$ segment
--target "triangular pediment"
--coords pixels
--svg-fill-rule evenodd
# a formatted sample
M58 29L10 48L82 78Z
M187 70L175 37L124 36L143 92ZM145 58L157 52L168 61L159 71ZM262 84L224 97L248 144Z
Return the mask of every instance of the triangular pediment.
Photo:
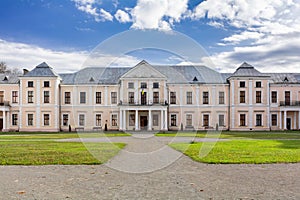
M147 62L144 60L143 60L130 70L121 77L122 78L156 78L160 78L164 79L167 77L161 73L154 68Z

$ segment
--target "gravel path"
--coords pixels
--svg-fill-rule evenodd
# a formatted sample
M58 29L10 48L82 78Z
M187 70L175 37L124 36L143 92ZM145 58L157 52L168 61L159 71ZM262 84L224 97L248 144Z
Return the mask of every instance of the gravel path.
M165 146L168 139L163 139L145 135L145 138L139 138L127 137L120 140L129 142L124 151L122 151L105 165L85 166L0 166L0 199L113 199L300 199L300 163L296 164L248 165L212 165L194 162L189 158ZM178 156L175 161L168 163L157 170L146 173L141 173L143 170L152 168L144 168L154 160L155 166L160 163L161 159L166 159L173 160L169 156L174 156ZM158 153L157 149L163 149L165 153L161 156L148 157L140 162L131 155L149 155L149 151ZM123 165L125 166L121 172L119 167ZM111 138L115 142L119 138ZM135 173L127 173L126 170L130 171ZM129 159L125 159L129 154Z

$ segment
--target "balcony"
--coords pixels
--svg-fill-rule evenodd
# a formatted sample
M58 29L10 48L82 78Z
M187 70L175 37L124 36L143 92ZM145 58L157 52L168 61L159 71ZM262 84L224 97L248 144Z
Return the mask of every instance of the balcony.
M300 108L300 101L280 101L280 106L299 106Z
M165 101L164 103L164 101L160 101L157 103L153 103L152 101L144 102L122 102L122 101L117 105L122 106L166 106L169 104Z

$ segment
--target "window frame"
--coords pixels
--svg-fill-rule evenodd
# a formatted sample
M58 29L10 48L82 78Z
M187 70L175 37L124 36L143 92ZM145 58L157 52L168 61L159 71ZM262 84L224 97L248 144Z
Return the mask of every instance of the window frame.
M12 91L12 103L18 103L18 91Z
M176 92L170 92L170 104L176 104Z
M34 82L32 81L28 81L27 84L28 89L29 88L33 88L34 86Z
M102 102L101 95L102 95L101 92L96 92L95 95L95 103L97 104L101 104L102 103L101 100Z
M43 115L43 126L50 126L50 114L46 113L44 114Z
M246 88L246 82L244 81L239 81L239 87L242 88Z
M177 115L175 114L171 114L170 117L171 122L170 120L170 126L173 127L177 127Z
M276 114L271 114L271 125L274 126L278 126L278 115ZM276 118L273 118L274 117ZM274 124L274 122L275 122L275 123Z
M96 114L95 115L95 126L97 127L101 127L102 121L102 115L98 113Z
M45 88L49 88L50 86L50 81L44 81L43 84L44 89Z
M111 92L111 104L117 104L117 92Z
M28 113L27 116L27 126L33 126L34 124L34 117L32 113Z
M71 92L64 92L64 103L67 104L71 104Z
M34 103L34 91L30 91L32 90L28 91L27 92L27 103L31 103L29 104Z
M80 97L79 95L80 100L79 103L82 104L86 104L86 92L80 92Z
M256 91L256 101L254 102L258 103L262 103L262 91Z
M262 118L262 114L256 114L256 126L259 127L263 126Z
M240 121L239 126L241 127L245 127L246 125L246 114L240 114L239 119L240 117Z
M79 114L78 117L78 125L81 126L85 126L85 114Z
M271 91L271 103L278 103L278 100L277 91ZM274 96L272 95L275 94ZM274 100L275 100L275 101L274 102Z
M16 113L12 113L12 126L17 126L18 124L18 114Z
M43 99L44 103L50 103L50 91L47 91L47 90L43 92L44 98Z
M209 127L209 114L203 114L202 120L203 119L202 121L203 125L203 127Z
M187 91L186 94L186 104L190 104L188 105L193 104L193 97L192 99L193 94L192 91Z
M159 102L159 92L153 92L153 104L158 104Z
M246 103L246 91L245 90L241 90L240 92L239 90L239 103ZM243 92L243 96L242 94Z
M159 87L159 82L153 82L153 87L154 89L158 89Z

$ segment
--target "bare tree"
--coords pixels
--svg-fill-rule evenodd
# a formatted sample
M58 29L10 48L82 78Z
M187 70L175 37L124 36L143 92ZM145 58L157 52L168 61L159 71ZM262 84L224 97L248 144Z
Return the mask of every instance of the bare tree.
M7 66L5 62L1 61L0 64L0 73L4 73L7 72Z

